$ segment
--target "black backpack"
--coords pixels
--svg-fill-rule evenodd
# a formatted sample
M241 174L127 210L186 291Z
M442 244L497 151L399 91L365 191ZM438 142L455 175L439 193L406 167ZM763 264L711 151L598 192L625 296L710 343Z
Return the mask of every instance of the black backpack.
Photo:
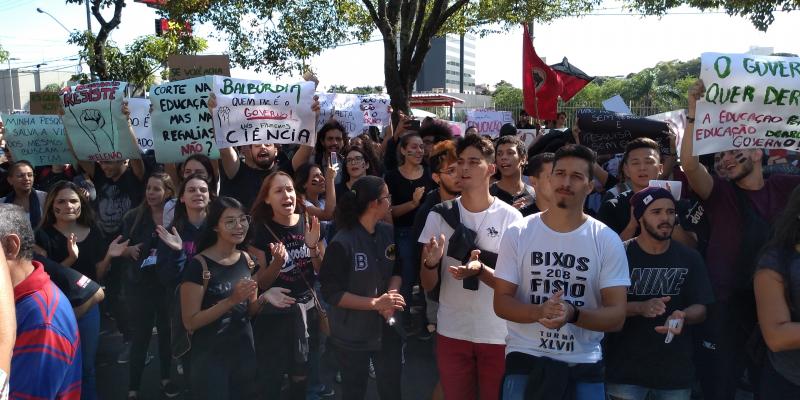
M475 249L479 249L476 244L477 238L477 233L471 229L467 228L461 223L458 202L455 200L447 200L434 206L431 211L439 214L454 231L448 242L448 249L447 256L461 261L464 266L469 260L471 251ZM494 268L498 257L497 253L486 251L481 249L479 260L486 265ZM476 275L463 280L463 288L469 290L477 291L479 287L479 279ZM441 267L438 269L439 279L435 288L428 293L428 297L432 300L438 302L441 288Z

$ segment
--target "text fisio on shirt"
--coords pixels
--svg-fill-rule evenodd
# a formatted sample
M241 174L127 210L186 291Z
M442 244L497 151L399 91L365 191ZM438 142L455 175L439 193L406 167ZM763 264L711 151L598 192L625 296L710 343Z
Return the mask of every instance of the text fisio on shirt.
M546 302L549 296L536 294L541 293L551 294L563 289L565 298L570 298L568 301L578 307L586 304L580 299L586 295L586 285L582 283L574 283L569 280L587 281L585 277L577 276L577 272L586 272L589 268L590 259L586 257L580 257L564 252L545 252L533 251L530 258L532 267L544 266L558 268L549 268L543 271L539 270L530 271L534 276L530 281L530 304L540 304Z

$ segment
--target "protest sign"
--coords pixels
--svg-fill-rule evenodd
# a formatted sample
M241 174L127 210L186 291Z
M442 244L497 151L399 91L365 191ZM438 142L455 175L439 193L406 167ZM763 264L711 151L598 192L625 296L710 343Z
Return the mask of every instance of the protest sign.
M526 148L530 148L537 139L537 129L517 129L517 137L525 143Z
M151 104L149 100L144 98L128 98L128 108L130 113L129 118L130 123L134 131L140 151L143 153L153 148L153 137L150 113L149 109Z
M31 115L59 115L61 110L63 109L60 96L58 92L29 92L29 107Z
M170 81L175 81L198 77L214 75L230 76L230 63L228 55L169 55L167 61Z
M580 143L590 148L599 154L614 154L623 153L628 142L639 137L646 137L654 140L659 143L663 154L669 152L668 127L666 123L636 116L603 110L591 109L578 109L577 114L578 125L580 129Z
M391 122L391 116L388 110L390 103L390 98L386 95L360 95L361 105L361 109L363 112L364 125L369 126L375 126L379 128L382 128Z
M800 57L761 56L740 54L703 53L701 57L701 76L706 88L703 98L698 101L692 138L694 156L727 150L754 148L800 150Z
M122 105L124 98L124 93L127 83L118 81L103 81L63 88L61 92L61 99L64 110L63 123L68 137L79 160L96 161L116 161L133 158L139 158L138 151L134 148L127 117L122 112Z
M217 107L214 111L213 118L217 144L221 148L253 144L270 143L279 144L294 143L314 146L316 135L316 117L311 108L313 101L315 83L307 81L293 84L236 79L216 75L213 79L213 91L216 97Z
M69 149L64 132L64 127L60 116L44 115L32 115L17 114L13 115L2 115L5 126L5 139L9 150L15 160L28 160L34 167L39 166L57 164L73 164L75 161Z
M211 115L208 106L207 100L212 91L212 83L213 77L207 76L162 84L151 88L149 97L153 107L151 116L153 137L153 144L156 160L161 163L176 163L183 162L190 154L201 153L213 159L219 159L219 152L215 142L214 130Z
M665 122L673 133L676 135L676 151L680 151L681 144L686 124L686 109L681 109L653 115L645 117L648 119Z
M446 122L449 127L451 132L454 137L459 137L464 136L464 132L466 131L466 124L461 122L447 121Z
M502 126L507 123L514 124L513 116L510 111L478 110L468 110L466 113L467 117L466 124L467 128L471 127L475 127L480 135L488 135L494 138L498 137Z
M337 121L345 128L349 137L355 137L362 133L364 129L364 117L361 108L361 100L358 95L350 94L326 93L317 93L320 104L320 112L317 117L316 130L318 130L333 117Z
M601 102L605 110L625 114L632 114L631 110L620 95L616 95L612 97Z

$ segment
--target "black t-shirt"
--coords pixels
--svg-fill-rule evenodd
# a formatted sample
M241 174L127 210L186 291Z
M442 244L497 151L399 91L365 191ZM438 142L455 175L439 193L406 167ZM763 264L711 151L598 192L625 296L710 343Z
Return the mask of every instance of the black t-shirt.
M597 219L605 224L619 234L625 229L630 219L631 210L630 199L633 195L633 191L629 190L620 194L616 197L603 203L600 208L597 214Z
M100 289L100 285L74 269L65 267L56 262L38 254L34 254L33 260L42 263L47 273L56 285L68 298L72 307L77 307L83 304L87 301Z
M120 232L124 215L131 209L139 205L143 199L144 189L144 182L140 181L131 168L126 168L125 172L115 181L106 177L101 168L97 166L93 178L97 194L94 206L97 213L97 226L105 236L113 238Z
M385 179L389 192L392 196L392 205L399 205L411 201L413 197L413 193L416 188L421 187L425 188L424 192L426 193L437 187L431 176L429 169L424 167L422 176L414 180L409 180L402 175L398 169L392 170L386 174ZM393 218L394 227L412 227L416 212L419 207L399 217ZM420 204L425 201L425 195L423 195Z
M631 282L626 299L630 302L641 302L668 295L672 298L666 303L666 311L663 315L653 318L638 316L627 317L622 331L608 334L605 340L606 377L608 382L643 386L656 389L683 389L691 387L695 378L692 360L692 348L691 327L684 324L683 333L674 337L670 344L664 343L665 335L655 332L654 327L662 325L675 310L682 310L693 304L708 304L713 302L712 290L705 266L698 252L672 240L666 253L655 255L644 253L634 238L626 243Z
M304 220L302 216L296 225L290 227L284 226L273 221L269 221L269 227L286 247L288 259L282 267L272 287L280 287L292 290L290 296L296 299L308 299L310 295L308 287L303 279L303 275L308 283L313 286L315 279L315 275L309 250L304 241ZM266 254L265 265L269 265L272 261L272 255L269 248L269 244L278 242L275 238L263 224L253 224L254 233L252 245Z
M200 255L205 258L210 274L208 285L201 304L201 310L208 309L232 295L234 286L242 279L251 277L251 273L244 255L242 254L237 262L232 265L222 265L207 257ZM193 344L195 338L200 337L210 338L217 337L226 337L230 335L237 335L245 329L249 330L249 317L247 311L247 300L233 307L220 318L196 331L193 336ZM182 282L190 282L203 285L203 268L198 260L191 258L183 272Z
M772 270L780 274L783 278L785 285L788 290L787 296L790 302L789 306L791 314L791 321L796 323L800 321L800 255L796 251L786 252L781 252L771 249L763 254L758 263L759 268L768 269ZM795 349L786 351L776 352L769 351L768 356L771 363L777 372L796 385L800 385L800 350Z
M524 188L521 192L516 194L512 194L506 191L499 186L497 181L490 186L489 191L491 195L496 197L509 205L513 205L513 203L527 196L529 197L531 201L535 198L534 189L530 185L524 184Z
M240 164L237 173L234 177L229 179L225 173L221 173L221 181L220 196L225 196L232 197L240 201L245 208L249 210L256 198L263 182L266 177L273 172L280 170L291 174L291 168L276 162L271 169L256 169L248 166L243 159L240 159Z
M78 243L78 260L70 267L93 280L97 281L96 268L96 264L104 258L108 248L108 243L105 238L100 232L98 228L93 227L86 238L82 241ZM48 226L39 229L35 232L36 244L45 250L48 258L56 262L60 263L67 258L69 254L67 248L67 238L52 226Z
M52 166L41 166L35 168L35 174L36 178L34 184L35 189L47 192L49 192L50 188L56 183L62 180L68 181L72 181L76 175L76 171L71 166L67 166L62 172L53 172Z

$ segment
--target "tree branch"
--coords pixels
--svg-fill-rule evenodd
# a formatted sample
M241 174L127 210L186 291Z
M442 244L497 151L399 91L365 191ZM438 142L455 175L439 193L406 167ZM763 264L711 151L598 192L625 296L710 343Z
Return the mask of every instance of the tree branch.
M363 5L364 4L377 28L383 33L385 32L384 27L383 28L384 23L371 0L362 0Z
M419 0L419 3L417 4L416 15L412 34L411 38L407 44L405 44L404 53L408 53L408 58L405 62L410 62L411 54L411 50L415 47L421 31L425 17L425 12L427 4L427 0Z
M462 8L468 4L470 0L459 0L444 11L441 16L438 23L439 27L440 27L451 17Z

